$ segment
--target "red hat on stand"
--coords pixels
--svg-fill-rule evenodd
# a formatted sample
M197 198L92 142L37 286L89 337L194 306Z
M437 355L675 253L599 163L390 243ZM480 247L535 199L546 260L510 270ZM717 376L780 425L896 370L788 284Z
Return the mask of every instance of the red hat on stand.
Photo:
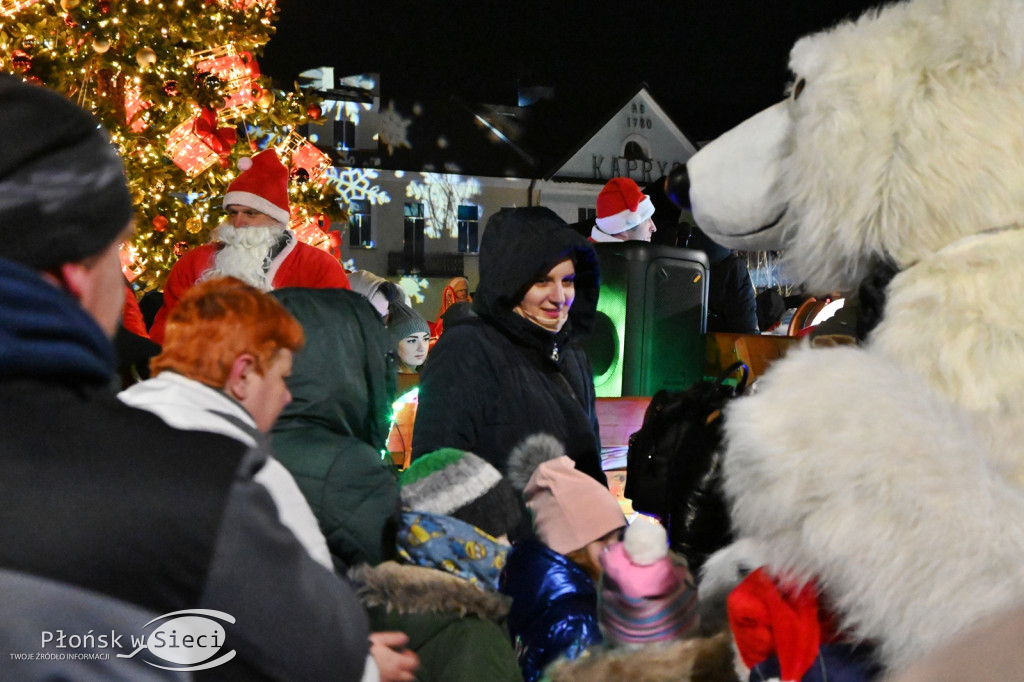
M244 170L228 187L222 203L225 209L230 205L244 206L262 212L284 225L290 223L290 211L288 195L288 171L272 148L257 154L250 159L241 159L238 166Z
M597 228L591 236L597 241L608 241L608 239L602 239L600 233L607 235L615 235L638 226L654 214L655 208L650 198L643 193L638 185L631 178L617 177L611 179L603 188L597 198L596 219Z

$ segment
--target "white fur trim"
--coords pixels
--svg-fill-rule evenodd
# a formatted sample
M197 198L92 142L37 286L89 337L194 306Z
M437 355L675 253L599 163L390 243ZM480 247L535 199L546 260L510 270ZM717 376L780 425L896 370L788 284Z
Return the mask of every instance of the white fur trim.
M290 222L290 212L286 209L279 207L275 204L260 196L249 192L237 191L232 191L225 194L222 205L226 209L231 205L236 205L243 206L257 210L269 216L286 227Z
M605 243L622 242L623 240L611 235L605 233L595 226L592 230L590 235L592 240L599 243Z
M638 226L654 214L655 209L650 197L645 195L638 205L636 211L624 210L610 216L596 219L597 227L606 234L617 234Z

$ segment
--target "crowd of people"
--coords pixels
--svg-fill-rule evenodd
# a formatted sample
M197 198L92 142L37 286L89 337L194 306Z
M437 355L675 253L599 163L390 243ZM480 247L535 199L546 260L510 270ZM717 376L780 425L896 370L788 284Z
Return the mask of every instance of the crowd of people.
M649 241L656 232L654 202L631 180L617 177L602 190L590 238L543 206L503 209L489 218L483 235L477 288L461 277L449 282L437 321L424 320L397 285L369 272L347 273L333 257L297 241L288 228L287 171L272 150L254 155L222 198L226 217L209 243L187 253L171 268L161 306L148 326L121 278L118 248L132 231L132 209L119 158L93 117L56 93L0 75L0 130L33 130L0 150L0 397L6 418L0 461L0 493L5 501L0 533L0 582L21 594L0 620L2 639L28 648L39 630L135 632L174 613L229 614L223 645L234 653L209 673L231 679L473 680L609 679L656 659L651 679L734 679L724 604L701 607L696 580L682 558L669 551L665 529L647 517L627 519L602 470L595 390L589 360L579 344L594 323L601 283L595 242ZM127 652L37 668L18 663L18 678L148 676L154 661ZM384 448L403 375L420 386L410 464L400 472ZM153 343L143 373L119 376L113 336L126 328ZM50 193L55 177L67 185L58 198Z

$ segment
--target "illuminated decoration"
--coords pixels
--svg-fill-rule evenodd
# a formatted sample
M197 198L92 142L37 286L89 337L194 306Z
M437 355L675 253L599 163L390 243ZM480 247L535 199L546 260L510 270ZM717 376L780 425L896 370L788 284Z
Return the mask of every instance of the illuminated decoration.
M379 205L383 205L391 201L390 196L380 186L370 183L379 177L379 171L373 169L341 168L333 167L327 172L340 195L342 202L347 205L355 200L364 200Z
M141 263L137 248L133 245L126 241L120 245L119 254L122 272L128 281L132 282L141 274L146 270L145 265Z
M440 238L445 232L452 237L458 237L458 205L472 205L471 198L478 196L482 191L481 183L475 178L462 179L455 175L424 173L422 184L412 180L406 187L406 196L414 199L426 205L424 235L430 238Z
M389 452L403 454L406 461L411 458L413 429L418 402L418 387L414 387L394 401L392 405L392 413L390 417L391 428L389 434L387 448Z
M221 7L234 10L247 11L254 6L258 6L262 8L271 9L275 8L275 0L217 0L217 4Z
M430 287L430 283L427 279L416 276L404 275L399 280L398 285L410 298L414 303L421 303L426 299L422 292Z
M152 105L148 102L144 101L140 98L140 91L137 85L125 86L124 93L125 119L131 130L136 133L140 133L145 130L148 124L142 113Z
M179 255L205 242L221 211L218 200L237 174L236 160L275 145L306 122L316 94L297 91L273 91L250 55L259 55L272 35L278 14L272 0L186 0L164 1L54 0L33 3L22 0L0 0L0 68L64 94L97 117L121 156L137 221L124 271L140 291L160 288ZM291 183L289 202L310 216L325 215L336 227L346 219L336 184L327 181L324 185ZM271 92L262 106L255 106L256 93ZM260 130L259 139L248 134L250 130ZM248 110L243 119L230 118Z
M329 178L324 174L332 165L330 159L306 138L296 132L292 131L282 142L275 146L279 156L288 159L288 163L291 177L294 178L304 171L306 180L318 182L322 186Z
M190 57L194 62L197 75L206 74L217 77L221 84L220 89L225 95L224 105L217 109L223 119L233 120L242 117L254 110L263 92L257 81L260 74L258 64L249 52L238 53L234 45L228 44L193 53Z
M185 171L190 178L203 172L219 160L221 155L226 155L234 143L234 129L217 129L215 116L207 108L178 125L168 136L166 148L167 154L178 167ZM230 145L228 133L223 131L230 131Z
M361 111L372 111L373 105L369 103L363 103L347 101L323 100L321 103L323 117L329 117L333 112L333 119L337 121L349 120L355 125L359 125L360 115Z
M39 0L0 0L0 17L10 17L34 4Z
M330 219L324 214L309 216L300 210L293 209L289 227L300 241L328 252L336 258L341 259L341 237L339 231L330 229Z
M386 147L389 155L398 147L412 148L407 139L407 130L411 121L402 117L394 108L394 102L390 101L387 109L380 112L379 119L379 132L377 137L378 141Z

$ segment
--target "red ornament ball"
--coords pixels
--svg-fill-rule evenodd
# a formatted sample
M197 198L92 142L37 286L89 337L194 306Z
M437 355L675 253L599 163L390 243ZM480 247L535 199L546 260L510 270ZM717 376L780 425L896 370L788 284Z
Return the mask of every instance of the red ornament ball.
M167 226L169 223L168 219L162 215L157 215L152 219L152 223L155 231L161 233L166 231Z
M31 66L31 58L28 53L22 50L14 50L11 59L11 65L15 71L23 72L28 70Z
M322 109L320 105L314 103L309 105L307 109L307 114L310 119L315 120L319 119L322 114Z

